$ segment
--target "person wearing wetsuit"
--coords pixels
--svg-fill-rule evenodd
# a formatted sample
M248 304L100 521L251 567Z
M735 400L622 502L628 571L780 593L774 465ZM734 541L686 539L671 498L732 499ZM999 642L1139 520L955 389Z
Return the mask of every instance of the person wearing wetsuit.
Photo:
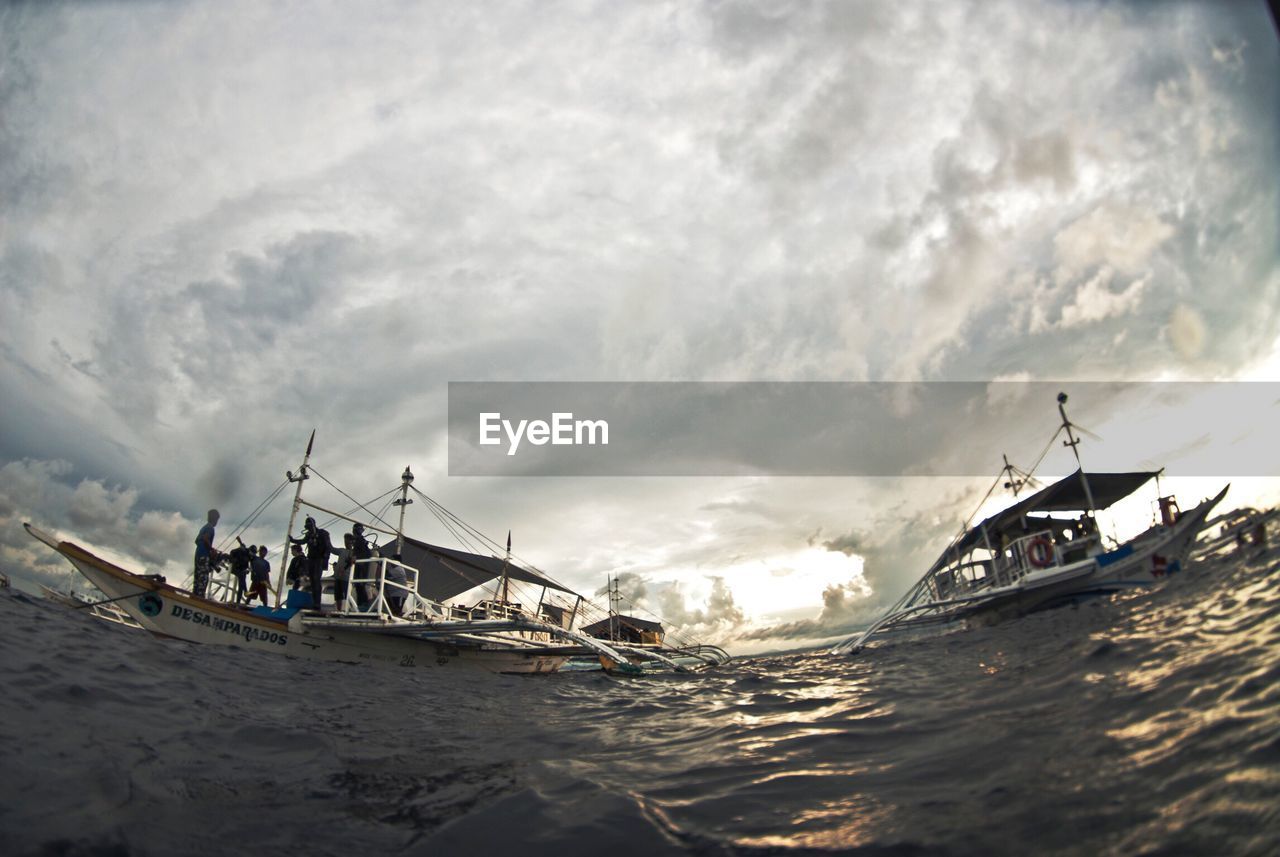
M291 544L305 545L313 604L313 609L320 610L323 585L322 580L324 572L327 568L332 547L328 532L316 526L314 518L309 516L304 520L304 537L297 539L290 537Z
M303 578L309 578L308 563L302 552L301 546L294 543L291 547L291 557L287 571L287 581L290 585L292 590L298 590L302 585Z
M256 549L241 544L227 553L230 564L230 570L237 583L235 594L236 603L251 600L248 596L247 578Z

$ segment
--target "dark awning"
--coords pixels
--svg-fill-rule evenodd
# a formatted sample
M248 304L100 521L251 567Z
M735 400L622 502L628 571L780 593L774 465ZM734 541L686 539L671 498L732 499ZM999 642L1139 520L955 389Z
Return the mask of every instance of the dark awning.
M976 525L950 546L934 565L934 570L945 567L950 559L989 542L995 544L1001 535L1016 537L1023 533L1025 516L1037 512L1070 512L1079 513L1088 511L1089 504L1081 477L1081 470L1060 480ZM1160 472L1159 471L1118 473L1085 473L1093 500L1093 507L1098 510L1105 509L1131 494Z
M591 635L610 630L612 623L616 623L620 626L630 627L638 631L662 633L663 629L660 622L652 621L624 615L613 616L585 626L580 629L583 633Z
M510 579L555 589L577 597L576 593L536 572L494 556L485 556L447 548L404 537L401 561L419 571L418 590L421 595L434 601L444 601L475 587L494 581L505 572ZM390 556L395 552L395 539L380 547L381 555Z

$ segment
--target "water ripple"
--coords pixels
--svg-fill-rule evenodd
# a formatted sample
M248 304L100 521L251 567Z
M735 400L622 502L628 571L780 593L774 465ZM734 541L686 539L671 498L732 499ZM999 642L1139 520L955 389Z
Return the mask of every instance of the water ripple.
M1193 566L1155 591L1051 611L989 628L876 647L853 659L804 654L745 659L709 674L653 676L626 681L589 673L534 679L463 673L383 672L154 639L26 598L0 597L0 666L6 690L0 702L0 744L8 774L0 780L0 853L226 853L226 842L250 841L324 855L371 851L424 854L520 853L876 854L1267 854L1280 836L1280 563L1274 553L1257 561Z

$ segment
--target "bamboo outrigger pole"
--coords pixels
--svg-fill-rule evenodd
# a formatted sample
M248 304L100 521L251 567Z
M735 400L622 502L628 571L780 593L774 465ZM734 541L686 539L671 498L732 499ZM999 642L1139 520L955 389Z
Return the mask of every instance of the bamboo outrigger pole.
M275 607L280 607L284 590L287 565L291 557L290 552L291 536L296 517L301 505L301 497L302 483L309 477L307 473L308 465L313 446L316 431L313 429L304 455L304 459L297 476L287 471L286 476L289 481L296 483L295 495L292 506L281 557L275 594ZM319 610L319 604L313 606Z

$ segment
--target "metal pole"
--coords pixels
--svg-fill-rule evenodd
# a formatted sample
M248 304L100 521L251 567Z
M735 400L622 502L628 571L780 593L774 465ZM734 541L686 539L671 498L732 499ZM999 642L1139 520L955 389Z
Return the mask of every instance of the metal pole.
M403 528L406 506L414 502L406 497L414 478L408 465L402 475L402 497L393 503L400 507L399 518L396 535L396 556L402 556L403 550Z
M1005 482L1003 487L1010 488L1015 498L1017 498L1019 490L1024 483L1015 477L1014 468L1008 460L1007 454L1003 454L1004 465L1003 471L1009 481Z
M309 458L312 451L315 435L313 428L304 456L303 462L296 477L291 472L286 474L289 481L296 483L295 495L292 506L282 553L275 594L275 607L280 607L285 583L285 577L290 556L291 533L301 504L301 497L302 483L309 477L307 473Z
M616 607L618 596L618 578L611 576L609 583L609 599L610 631L611 639L616 641L618 633L618 615Z
M502 576L502 595L501 602L504 606L508 603L509 597L509 580L508 567L510 562L511 550L511 532L509 529L507 540Z
M1072 425L1067 417L1064 406L1068 399L1067 394L1060 392L1057 397L1058 407L1068 439L1064 444L1072 449L1078 465L1081 481L1090 512L1096 517L1096 508L1087 477L1084 470L1078 451L1079 440L1073 436Z

